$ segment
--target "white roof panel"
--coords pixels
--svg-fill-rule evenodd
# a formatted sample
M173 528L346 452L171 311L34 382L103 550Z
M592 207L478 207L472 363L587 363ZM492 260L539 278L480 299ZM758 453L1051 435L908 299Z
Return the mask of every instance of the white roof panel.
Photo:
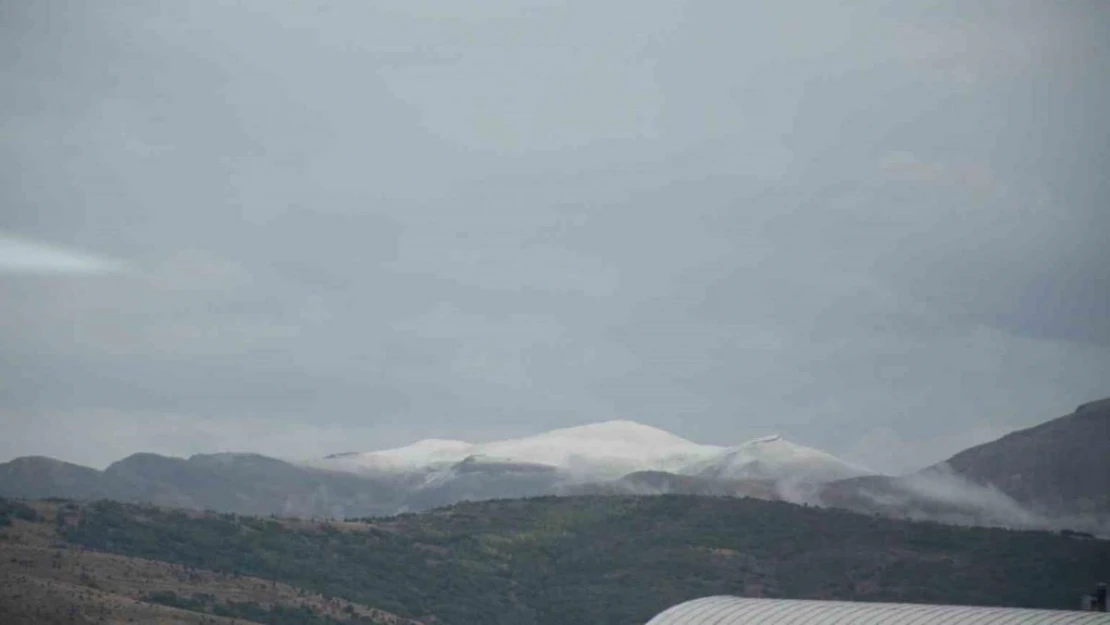
M727 596L715 596L689 601L672 607L653 618L647 625L939 625L1110 625L1110 613L942 605L743 598Z

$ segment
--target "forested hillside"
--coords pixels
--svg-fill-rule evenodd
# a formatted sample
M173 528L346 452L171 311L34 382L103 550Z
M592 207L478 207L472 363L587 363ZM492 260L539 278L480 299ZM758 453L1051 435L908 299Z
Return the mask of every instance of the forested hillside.
M267 580L304 592L421 621L454 624L499 623L556 625L570 622L635 625L675 602L711 594L977 604L1070 609L1095 580L1110 578L1110 541L1080 539L1043 532L1024 532L915 523L751 499L682 496L541 498L462 504L423 514L357 521L306 521L188 512L112 502L35 504L43 510L38 521L13 518L9 527L47 526L67 547L172 564L200 574ZM143 599L196 611L229 614L227 603L184 585L180 589L163 583ZM264 599L253 615L240 606L234 616L269 619Z

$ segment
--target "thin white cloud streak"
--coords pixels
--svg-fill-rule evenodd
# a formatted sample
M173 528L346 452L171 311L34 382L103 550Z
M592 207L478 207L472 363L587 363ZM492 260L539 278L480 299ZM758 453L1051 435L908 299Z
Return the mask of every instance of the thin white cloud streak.
M95 275L121 272L127 270L122 262L103 258L58 246L36 242L8 235L0 234L0 274L65 275Z

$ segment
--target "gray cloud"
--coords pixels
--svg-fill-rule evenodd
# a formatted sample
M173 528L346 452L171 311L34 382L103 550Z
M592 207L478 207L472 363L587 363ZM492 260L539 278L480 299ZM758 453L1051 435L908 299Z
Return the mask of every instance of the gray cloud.
M174 454L238 448L291 457L404 443L423 436L481 439L615 417L637 419L697 440L728 443L775 432L883 470L913 469L998 434L1066 412L1082 401L1110 394L1110 286L1106 266L1108 131L1099 105L1110 96L1109 16L1098 3L875 3L779 8L728 3L394 2L139 4L58 2L1 5L0 231L125 262L128 272L89 277L0 274L0 457L40 452L100 464L139 448Z

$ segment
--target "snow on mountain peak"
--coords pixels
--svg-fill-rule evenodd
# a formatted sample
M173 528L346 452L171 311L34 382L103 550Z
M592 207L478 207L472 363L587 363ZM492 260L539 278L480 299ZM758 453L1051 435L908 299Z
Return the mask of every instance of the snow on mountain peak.
M706 458L720 451L719 447L696 444L661 429L628 420L613 420L557 429L531 436L474 444L453 440L427 439L399 448L334 456L312 462L312 466L357 472L406 471L433 468L458 463L469 457L494 458L510 463L544 464L572 473L582 473L594 477L619 477L630 472L651 469L671 470L696 459Z
M399 448L330 457L310 463L317 467L358 472L391 472L444 470L469 458L485 463L545 465L561 470L573 479L614 479L636 471L654 470L728 479L797 477L825 481L871 473L818 450L794 444L777 435L761 437L733 447L697 444L661 429L629 420L619 419L556 429L531 436L474 444L456 440L427 439Z
M873 472L850 464L825 452L793 443L777 435L758 438L724 450L718 455L705 461L694 463L683 468L682 473L720 479L761 479L780 480L787 479L814 482L825 482L872 474Z
M490 443L482 445L483 453L493 456L510 458L555 466L573 473L582 473L603 477L619 477L630 472L658 468L672 458L703 457L717 448L699 445L660 429L627 420L613 420L604 422L558 429L532 436Z
M444 439L423 439L406 446L378 451L346 453L326 457L310 464L318 467L361 471L398 471L415 470L428 466L458 462L470 455L474 445L463 441Z
M556 429L537 436L553 439L582 439L586 441L595 441L602 440L641 444L652 448L694 445L694 443L661 429L629 420L612 420L603 422Z
M448 450L457 450L471 447L473 444L460 440L427 438L429 439L422 439L405 447L406 449L415 450L420 450L432 453Z

